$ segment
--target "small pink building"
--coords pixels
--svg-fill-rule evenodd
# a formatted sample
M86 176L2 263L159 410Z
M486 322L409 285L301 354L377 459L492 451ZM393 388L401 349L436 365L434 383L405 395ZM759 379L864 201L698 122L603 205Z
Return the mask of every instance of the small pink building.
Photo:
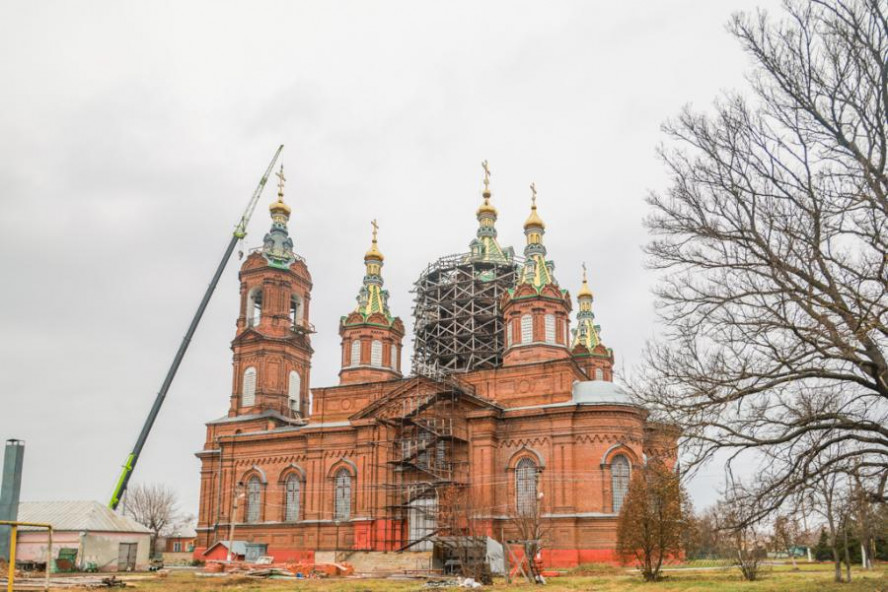
M58 558L60 549L76 550L75 566L55 565L60 571L74 567L81 569L94 565L99 571L140 571L148 568L151 532L130 518L118 514L99 502L93 501L60 501L56 502L20 502L18 512L18 522L48 523L53 526L52 555L54 561ZM23 528L19 530L16 553L18 561L42 564L46 562L48 543L48 533L45 529Z

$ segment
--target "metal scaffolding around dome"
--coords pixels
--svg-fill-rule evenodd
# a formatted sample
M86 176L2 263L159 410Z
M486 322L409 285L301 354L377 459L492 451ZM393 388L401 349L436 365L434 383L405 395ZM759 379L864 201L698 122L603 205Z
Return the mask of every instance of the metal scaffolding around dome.
M476 257L473 253L445 256L430 264L422 273L414 285L414 343L413 372L422 376L500 367L505 346L505 331L499 304L504 293L514 287L521 259L513 256L496 260Z

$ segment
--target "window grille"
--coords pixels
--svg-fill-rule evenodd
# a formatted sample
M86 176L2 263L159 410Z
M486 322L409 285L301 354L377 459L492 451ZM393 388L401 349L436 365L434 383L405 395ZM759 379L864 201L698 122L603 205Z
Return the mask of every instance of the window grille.
M518 515L524 516L534 514L536 510L537 494L537 484L538 470L536 464L529 458L524 457L516 464L516 507Z
M253 366L245 370L243 378L242 399L242 406L247 407L255 405L256 383L256 370Z
M619 513L622 506L629 487L631 468L628 459L622 455L616 455L611 462L613 506L613 513Z
M508 348L512 345L513 335L513 331L512 322L508 320L506 327L507 331L506 340L506 344Z
M351 476L347 469L343 468L337 471L335 475L334 517L334 520L342 521L350 519L351 501Z
M247 488L247 493L246 522L250 523L254 523L259 521L261 513L261 484L258 478L254 476L248 481Z
M595 380L603 380L603 370L600 368L596 368L595 371Z
M285 520L288 522L294 522L299 520L300 489L301 485L299 478L295 474L289 476L286 481L285 488Z

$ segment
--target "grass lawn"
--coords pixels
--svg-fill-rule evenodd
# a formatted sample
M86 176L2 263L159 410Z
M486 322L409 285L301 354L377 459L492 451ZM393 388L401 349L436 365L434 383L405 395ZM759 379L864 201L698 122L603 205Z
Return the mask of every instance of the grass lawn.
M705 591L716 590L730 592L888 592L888 571L881 567L869 572L858 570L853 571L854 580L850 585L833 583L831 565L817 565L795 572L779 567L766 571L759 582L743 582L737 570L694 570L686 569L668 572L664 581L646 584L637 576L624 573L606 573L599 575L580 575L551 578L547 586L539 588L524 583L508 585L502 580L498 580L493 589L499 592L521 590L622 592L627 591ZM418 581L374 579L336 579L293 581L285 580L254 580L243 577L213 578L200 577L192 573L174 573L166 578L151 577L129 580L136 590L148 592L228 592L243 591L280 592L294 590L360 592L431 590Z

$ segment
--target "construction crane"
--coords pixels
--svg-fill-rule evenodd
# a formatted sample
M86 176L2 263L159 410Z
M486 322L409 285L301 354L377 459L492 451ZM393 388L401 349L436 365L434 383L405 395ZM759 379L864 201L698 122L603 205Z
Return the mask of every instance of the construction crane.
M116 509L121 500L148 436L155 421L169 389L212 295L237 243L246 236L247 227L265 185L284 146L280 145L261 179L232 235L224 254L189 326L152 406L132 451L128 456L114 489L109 505L112 510Z

